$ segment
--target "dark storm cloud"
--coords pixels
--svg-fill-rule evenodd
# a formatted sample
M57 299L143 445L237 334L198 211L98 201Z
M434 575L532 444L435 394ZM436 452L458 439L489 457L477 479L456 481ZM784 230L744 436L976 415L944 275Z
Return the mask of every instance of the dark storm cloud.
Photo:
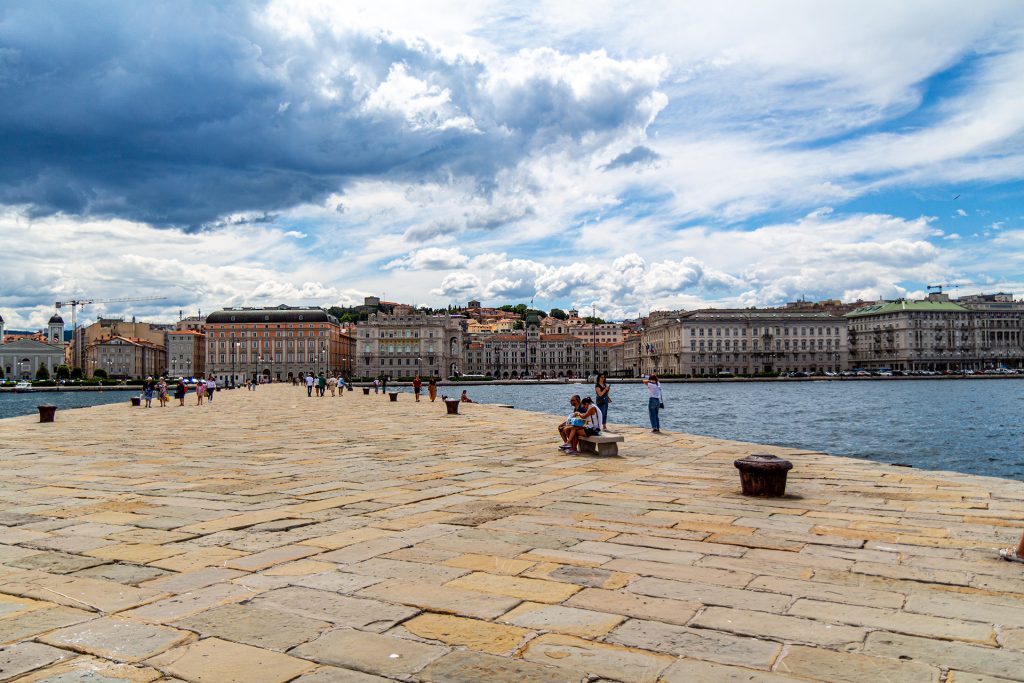
M539 72L505 87L490 89L487 66L476 62L447 60L429 49L380 35L319 33L312 42L282 37L259 22L250 3L12 2L0 6L0 176L0 204L26 206L30 216L64 214L129 218L160 226L213 227L225 216L245 212L272 213L340 191L349 180L368 177L411 178L464 176L474 178L484 193L497 173L544 147L646 123L646 102L657 82L613 69L584 94L563 79ZM408 92L398 88L383 107L372 96L396 69L424 85L457 125L447 126L430 111L422 121L410 118Z

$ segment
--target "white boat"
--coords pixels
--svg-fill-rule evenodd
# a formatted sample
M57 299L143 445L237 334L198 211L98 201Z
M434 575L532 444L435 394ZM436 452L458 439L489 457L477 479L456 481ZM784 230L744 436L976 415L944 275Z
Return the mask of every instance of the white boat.
M15 392L31 391L34 388L30 382L22 380L18 382L15 386Z

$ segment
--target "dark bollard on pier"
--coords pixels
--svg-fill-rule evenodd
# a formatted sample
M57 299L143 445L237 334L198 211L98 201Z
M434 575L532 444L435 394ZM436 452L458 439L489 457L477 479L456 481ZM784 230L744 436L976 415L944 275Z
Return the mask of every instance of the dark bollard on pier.
M391 402L397 402L398 396L398 392L388 392L389 397Z
M447 410L447 414L452 415L459 415L459 408L460 400L451 400L445 399L444 402L446 406Z
M55 421L55 415L57 408L56 406L47 404L37 406L39 413L39 423L51 423Z
M742 494L746 496L780 497L785 495L785 491L788 471L793 468L791 462L773 455L756 453L734 461L735 467L740 471Z

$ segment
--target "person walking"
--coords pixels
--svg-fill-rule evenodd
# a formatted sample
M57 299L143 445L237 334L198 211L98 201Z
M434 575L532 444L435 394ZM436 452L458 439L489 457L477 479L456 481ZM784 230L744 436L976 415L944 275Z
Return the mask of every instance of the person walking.
M420 395L422 386L422 382L418 373L413 380L413 387L415 399L415 403L420 401Z
M179 406L182 407L185 405L185 399L187 391L187 387L185 383L184 378L179 378L178 382L175 387L175 396L179 401Z
M204 403L204 399L206 392L206 384L204 379L201 375L196 381L195 387L197 398L197 405L201 405Z
M307 396L312 398L312 394L315 380L312 373L307 373L304 380L307 390Z
M327 383L326 378L323 372L320 372L317 378L317 389L319 397L324 397Z
M648 408L651 425L653 433L660 433L659 411L663 408L662 395L662 389L657 375L651 375L647 378L643 379L643 382L647 387L649 394Z
M380 382L379 378L375 378L373 384L374 389L374 393L377 394L379 393Z
M336 394L338 384L338 379L333 376L326 379L328 391L329 389L333 398Z
M389 379L387 375L384 375L382 379L381 387L382 393L386 394L387 392L387 385L388 379Z
M214 375L210 375L206 382L207 403L212 405L213 399L213 395L217 389L217 381Z
M602 429L607 427L608 406L611 401L610 396L610 388L607 384L605 375L603 373L598 375L595 385L595 402L602 417Z
M428 393L430 401L433 402L435 401L437 394L437 385L435 377L431 377L428 382Z
M143 395L145 402L145 408L151 408L151 404L154 397L155 389L155 383L152 377L148 376L143 385Z
M158 381L156 387L157 397L161 407L166 407L169 397L168 395L166 379L162 376Z

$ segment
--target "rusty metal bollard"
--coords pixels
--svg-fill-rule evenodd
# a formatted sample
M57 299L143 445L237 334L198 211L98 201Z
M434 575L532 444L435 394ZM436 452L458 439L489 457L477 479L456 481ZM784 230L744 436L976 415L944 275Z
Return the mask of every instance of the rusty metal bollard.
M388 392L390 401L393 402L397 402L398 396L398 392Z
M784 496L788 471L793 467L791 462L773 455L756 453L734 461L735 468L739 469L743 495L750 496L779 497Z
M447 400L447 399L443 401L446 405L447 410L447 414L452 415L459 415L459 408L460 400Z
M364 395L369 395L370 391L370 388L368 387L362 387L363 396Z
M55 414L57 407L49 404L37 405L39 413L39 423L51 423L55 421Z

